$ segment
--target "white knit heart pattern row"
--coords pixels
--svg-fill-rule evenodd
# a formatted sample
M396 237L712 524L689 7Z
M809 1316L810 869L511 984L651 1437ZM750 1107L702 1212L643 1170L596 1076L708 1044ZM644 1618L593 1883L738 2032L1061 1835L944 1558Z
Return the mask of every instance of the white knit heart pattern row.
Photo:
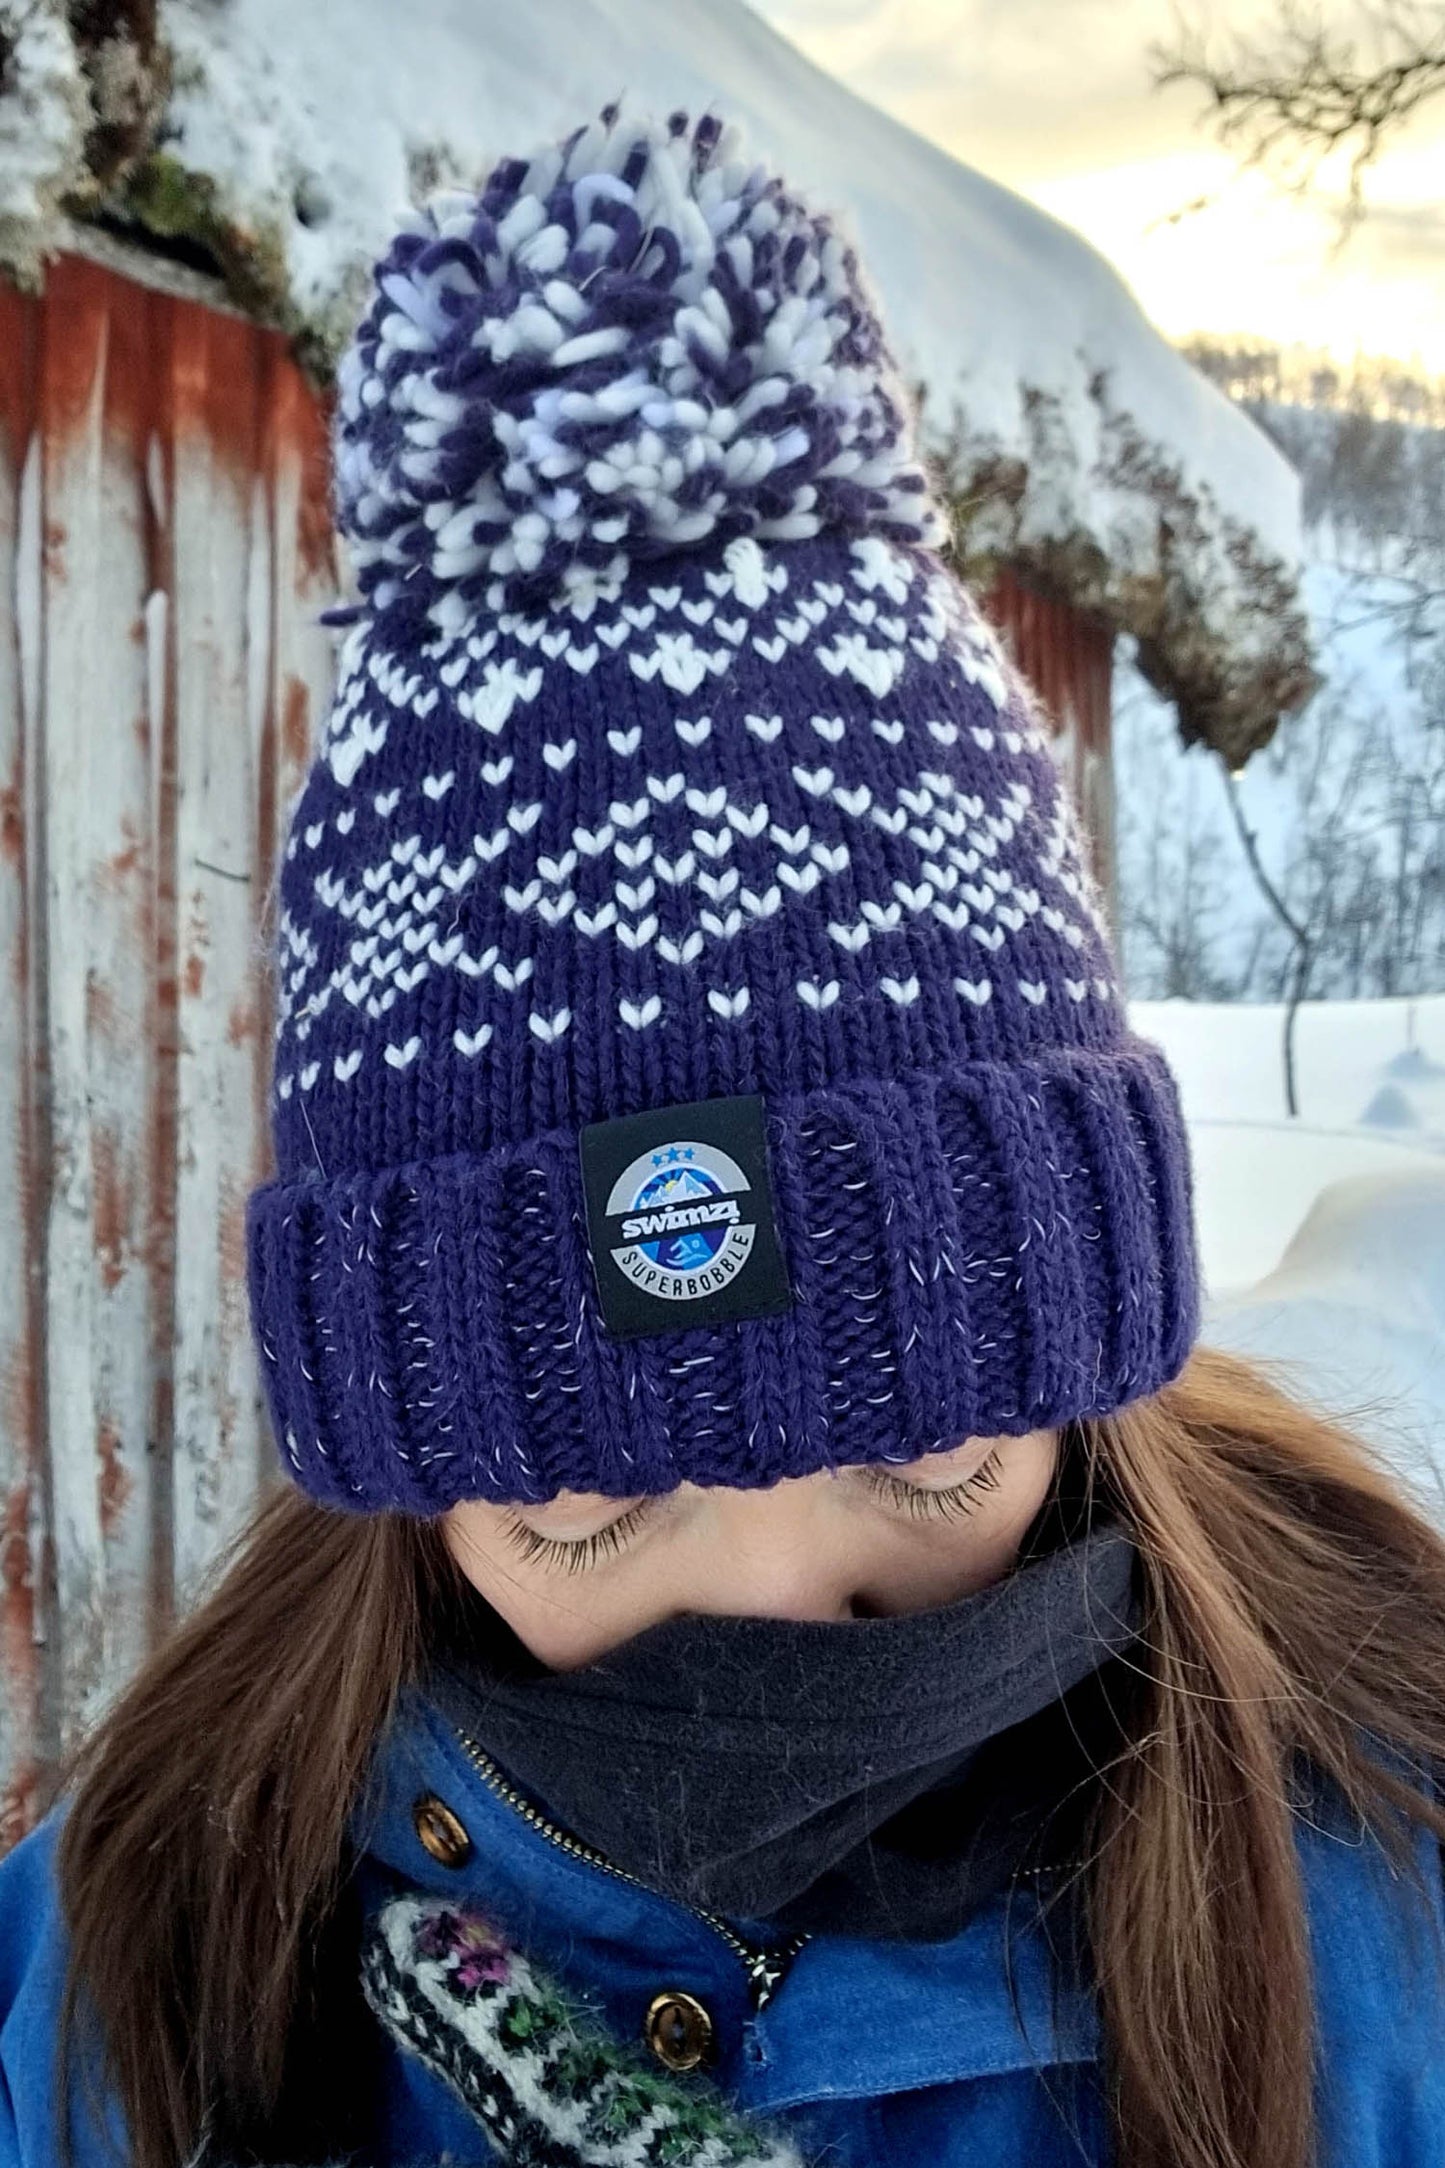
M662 962L691 967L708 941L727 941L833 882L844 886L826 921L828 937L849 955L927 915L995 953L1032 921L1062 944L1062 963L1099 931L1068 818L1037 824L1039 873L1056 888L1051 898L994 861L1029 815L1033 793L1016 777L989 803L944 772L922 771L915 788L899 785L891 805L838 784L830 768L795 769L799 789L912 846L916 870L912 878L894 877L885 896L858 895L855 852L848 842L816 838L807 819L792 827L774 819L767 801L736 807L724 787L683 786L677 796L695 824L666 851L646 831L652 796L614 807L602 829L575 828L566 849L532 853L499 890L504 910L593 940L608 937L632 953L654 945ZM417 834L397 840L382 867L364 869L356 885L324 871L313 878L316 902L359 928L341 964L317 986L318 949L314 934L282 913L280 1013L302 1043L336 992L376 1019L438 967L476 978L516 972L495 944L474 954L455 925L458 899L483 866L495 865L533 835L541 807L513 807L506 822L453 863L440 843L423 853ZM582 866L605 855L613 861L610 889L584 906L573 883ZM664 931L660 904L669 894L688 911L681 931ZM746 875L734 855L751 860Z
M379 1056L392 1068L405 1070L428 1053L425 1041L416 1033L404 1042L354 1047L331 1063L336 1082L348 1083L361 1067L366 1053ZM640 1001L622 995L617 1001L618 1022L636 1033L663 1022L669 1005L655 992ZM844 992L839 980L799 979L794 990L803 1007L820 1014L835 1007ZM539 1044L550 1045L560 1040L572 1025L572 1011L565 1006L550 1013L528 1011L526 1029ZM707 999L710 1011L723 1021L739 1021L751 1013L751 992L745 984L729 993L709 988ZM1071 1005L1093 999L1107 1003L1116 997L1108 978L1097 975L1083 979L1063 978L1063 994ZM303 1093L313 1089L323 1074L323 1063L312 1059L278 1078L276 1088L281 1100L289 1100L298 1083ZM486 1023L470 1033L457 1027L451 1039L455 1052L471 1060L494 1042L494 1028ZM991 1003L994 983L990 978L955 977L952 990L971 1007L982 1008ZM908 1008L921 997L922 983L914 974L904 981L885 976L879 987L896 1008ZM1052 997L1047 981L1015 980L1019 995L1032 1006L1041 1006Z
M323 754L337 783L346 789L387 743L393 710L425 722L445 687L460 715L494 738L541 694L548 665L560 664L587 678L605 656L624 650L634 676L689 698L719 684L743 650L777 665L792 647L807 647L823 670L884 700L918 663L935 673L941 658L950 659L1000 712L1009 697L1009 667L991 628L949 576L922 567L876 536L851 543L850 594L842 581L811 580L808 593L788 596L789 569L749 537L729 543L723 570L704 574L710 594L689 598L678 584L656 584L608 618L593 594L542 617L505 611L488 627L424 646L409 665L371 646L360 623L345 642Z

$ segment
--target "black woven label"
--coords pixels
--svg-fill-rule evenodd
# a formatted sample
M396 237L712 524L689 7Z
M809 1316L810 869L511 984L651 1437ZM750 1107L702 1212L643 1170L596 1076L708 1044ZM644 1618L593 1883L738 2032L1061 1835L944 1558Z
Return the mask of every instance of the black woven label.
M604 1323L618 1337L630 1338L679 1330L698 1324L776 1315L790 1308L793 1300L776 1232L762 1098L752 1094L678 1105L589 1126L581 1132L580 1147L591 1253Z

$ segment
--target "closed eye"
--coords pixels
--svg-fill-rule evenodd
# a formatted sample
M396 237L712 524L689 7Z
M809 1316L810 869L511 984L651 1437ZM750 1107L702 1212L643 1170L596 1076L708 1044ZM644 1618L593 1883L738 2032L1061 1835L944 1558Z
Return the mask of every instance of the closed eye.
M666 1500L644 1496L603 1527L578 1539L545 1535L514 1515L506 1523L506 1537L527 1562L551 1571L579 1574L624 1551ZM975 1471L958 1484L940 1488L906 1480L877 1465L864 1465L853 1471L888 1509L917 1521L954 1521L971 1516L983 1496L999 1487L1002 1453L996 1446Z
M623 1550L650 1517L659 1501L649 1497L639 1500L611 1522L585 1537L568 1539L543 1535L516 1516L508 1519L506 1536L527 1562L538 1564L547 1569L578 1573Z
M996 1446L975 1471L960 1483L940 1489L904 1480L879 1466L865 1466L860 1472L871 1489L891 1508L918 1520L955 1520L973 1514L982 1496L999 1488L1002 1453Z

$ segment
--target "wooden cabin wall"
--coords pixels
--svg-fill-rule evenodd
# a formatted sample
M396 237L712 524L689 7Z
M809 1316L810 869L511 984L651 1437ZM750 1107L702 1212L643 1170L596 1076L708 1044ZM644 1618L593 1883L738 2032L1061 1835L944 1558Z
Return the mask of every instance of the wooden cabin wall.
M1056 764L1081 809L1094 873L1116 924L1117 884L1111 722L1111 688L1114 636L1107 621L1029 587L1007 569L980 602L1004 637L1017 664L1041 696L1056 731Z
M0 288L0 938L5 980L0 1100L0 1851L43 1811L57 1758L95 1717L196 1588L250 1503L271 1456L244 1310L243 1212L247 1191L270 1170L265 1098L271 1035L268 886L330 684L333 637L314 620L336 592L319 403L279 337L237 315L140 284L85 257L61 256L39 297Z

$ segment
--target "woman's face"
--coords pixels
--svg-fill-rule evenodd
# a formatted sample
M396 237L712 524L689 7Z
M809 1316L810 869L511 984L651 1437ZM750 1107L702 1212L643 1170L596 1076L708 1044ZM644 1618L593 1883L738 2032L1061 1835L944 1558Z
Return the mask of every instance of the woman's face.
M972 1440L905 1466L847 1468L784 1481L762 1491L684 1485L665 1497L630 1501L569 1492L542 1506L511 1507L476 1501L457 1503L443 1519L448 1547L464 1574L542 1663L558 1671L582 1666L647 1627L686 1612L830 1621L914 1612L947 1604L1003 1576L1049 1490L1057 1458L1058 1433L1047 1429L1023 1436Z

